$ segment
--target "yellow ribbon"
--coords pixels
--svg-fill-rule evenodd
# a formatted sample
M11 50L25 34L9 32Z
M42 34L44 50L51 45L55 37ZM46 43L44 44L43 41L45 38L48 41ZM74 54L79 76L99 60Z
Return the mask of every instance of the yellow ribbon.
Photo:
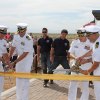
M0 76L2 76L7 77L7 76L11 77L24 78L32 78L43 79L47 79L60 80L71 80L84 81L91 81L89 80L96 81L100 81L100 76L96 76L84 75L73 75L59 74L39 74L27 73L23 73L9 72L0 72Z

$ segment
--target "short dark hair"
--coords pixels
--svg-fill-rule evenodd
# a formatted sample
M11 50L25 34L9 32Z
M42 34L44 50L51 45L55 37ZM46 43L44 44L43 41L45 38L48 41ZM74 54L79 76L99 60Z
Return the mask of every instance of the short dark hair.
M48 29L47 28L43 28L42 31L42 33L47 33L48 31Z
M65 29L64 28L61 32L61 33L65 33L68 34L68 31Z
M46 28L41 29L44 30L48 31L48 29Z

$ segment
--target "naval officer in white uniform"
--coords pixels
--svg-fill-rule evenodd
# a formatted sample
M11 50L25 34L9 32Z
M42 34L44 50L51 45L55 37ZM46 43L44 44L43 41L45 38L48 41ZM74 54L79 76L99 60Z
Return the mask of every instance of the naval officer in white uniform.
M85 27L86 33L88 38L92 43L93 41L92 55L93 63L92 67L91 67L87 70L84 71L84 70L79 71L82 72L82 73L87 75L88 74L92 72L93 71L95 76L100 76L100 38L99 34L100 30L100 27L96 25L93 25ZM96 98L96 100L100 100L100 93L99 95L100 91L100 81L94 81L94 91ZM91 54L90 51L89 53Z
M77 60L77 58L81 57L83 55L89 51L90 51L92 47L92 43L90 43L90 42L86 36L85 29L83 28L81 28L77 30L78 39L72 41L71 47L70 47L69 51L71 56L76 60ZM71 81L70 83L68 96L68 100L77 100L77 95L78 81ZM88 100L89 98L89 90L88 86L89 82L87 81L81 82L82 84L82 94L80 98L80 100ZM84 70L89 69L92 64L91 61L91 56L87 57L85 57L83 61L80 62L80 66L79 67ZM76 72L71 72L72 75L83 75L79 73L80 74L74 73Z
M4 41L4 38L7 33L7 27L3 25L0 25L0 72L4 72L4 70L2 64L3 63L7 64L8 60L7 62L8 58L7 60L8 56L6 46L7 43L5 39ZM2 76L0 76L0 100L1 100L1 92L3 91L4 77Z
M34 53L33 47L33 43L32 38L28 35L26 31L27 31L27 24L25 23L18 23L17 25L18 31L17 29L18 33L16 36L15 35L12 43L12 46L10 52L9 57L11 57L15 49L16 49L16 51L18 55L17 61L16 59L12 64L11 62L10 66L12 66L16 65L16 72L29 73L30 73L33 59L33 51ZM17 100L29 100L29 79L20 78L16 78L16 90Z

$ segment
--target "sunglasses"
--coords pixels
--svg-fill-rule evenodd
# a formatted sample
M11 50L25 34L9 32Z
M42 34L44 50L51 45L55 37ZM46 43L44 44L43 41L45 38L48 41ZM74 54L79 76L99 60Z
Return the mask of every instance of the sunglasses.
M42 31L42 33L47 33L47 31Z
M93 34L97 34L96 33L88 32L86 32L86 36L88 37Z
M21 33L26 31L24 30L18 30L18 32L22 32Z
M78 34L78 37L85 37L85 34Z

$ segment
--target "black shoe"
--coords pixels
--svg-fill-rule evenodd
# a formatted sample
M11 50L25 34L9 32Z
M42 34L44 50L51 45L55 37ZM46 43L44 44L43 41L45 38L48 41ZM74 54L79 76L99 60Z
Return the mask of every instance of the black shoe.
M46 83L45 84L44 82L43 87L48 87Z
M90 89L91 88L94 88L94 85L93 84L89 84Z
M53 80L50 80L50 84L53 84L54 83Z

